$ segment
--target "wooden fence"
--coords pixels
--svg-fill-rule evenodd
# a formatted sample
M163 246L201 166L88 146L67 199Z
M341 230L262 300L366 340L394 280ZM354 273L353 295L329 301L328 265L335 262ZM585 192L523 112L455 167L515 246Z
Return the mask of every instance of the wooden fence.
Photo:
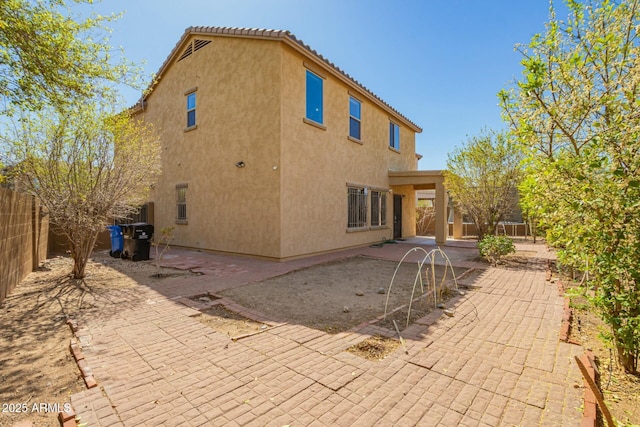
M30 272L38 268L41 262L47 258L47 246L49 219L37 199L32 196L20 193L4 188L0 188L0 305L6 297Z

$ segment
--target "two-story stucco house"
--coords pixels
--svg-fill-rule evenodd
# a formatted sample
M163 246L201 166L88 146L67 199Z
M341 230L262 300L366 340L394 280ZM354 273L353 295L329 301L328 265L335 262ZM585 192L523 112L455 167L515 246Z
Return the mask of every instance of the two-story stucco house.
M211 27L192 27L187 29L161 68L151 90L134 109L139 118L156 125L162 137L162 176L152 191L156 228L175 225L173 245L282 260L377 242L395 237L415 235L415 188L435 188L444 202L445 197L439 173L418 172L414 137L421 129L347 74L304 44L289 32ZM440 228L447 226L442 212Z

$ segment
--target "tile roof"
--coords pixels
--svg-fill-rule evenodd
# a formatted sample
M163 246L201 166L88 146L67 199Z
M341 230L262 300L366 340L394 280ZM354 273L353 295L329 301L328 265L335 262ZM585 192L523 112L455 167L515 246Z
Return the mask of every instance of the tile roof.
M374 93L350 75L320 54L289 31L280 30L249 28L229 27L193 26L187 28L158 71L157 76L159 78L170 64L180 48L187 39L194 35L207 35L254 38L270 39L283 41L296 48L310 58L315 59L326 66L339 77L341 77L368 96L372 101L401 119L413 128L414 131L421 132L421 128L387 103Z

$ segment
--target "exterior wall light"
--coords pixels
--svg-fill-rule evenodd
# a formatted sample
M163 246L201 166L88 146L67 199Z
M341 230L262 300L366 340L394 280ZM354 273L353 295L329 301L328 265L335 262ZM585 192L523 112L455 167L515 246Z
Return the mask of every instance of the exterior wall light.
M245 163L242 161L238 161L240 162L235 163L235 166L239 168L241 168L245 167Z

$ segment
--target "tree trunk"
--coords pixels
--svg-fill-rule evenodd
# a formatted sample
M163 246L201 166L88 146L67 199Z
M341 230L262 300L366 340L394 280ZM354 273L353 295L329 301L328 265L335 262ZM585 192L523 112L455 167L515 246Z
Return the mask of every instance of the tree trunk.
M488 235L492 234L490 230L490 228L486 223L479 221L475 223L477 236L478 236L478 241L482 241L483 238L487 235ZM495 229L494 232L495 234Z
M76 256L75 258L74 256L73 277L75 279L81 279L85 277L85 270L88 259L86 257L80 256Z
M638 374L637 365L638 360L637 355L631 354L625 351L624 346L620 345L621 344L616 344L617 355L620 365L624 368L625 372L631 374L636 375Z
M83 279L85 276L85 269L94 247L99 232L87 233L83 233L75 239L71 239L71 254L74 261L73 272L74 279Z

